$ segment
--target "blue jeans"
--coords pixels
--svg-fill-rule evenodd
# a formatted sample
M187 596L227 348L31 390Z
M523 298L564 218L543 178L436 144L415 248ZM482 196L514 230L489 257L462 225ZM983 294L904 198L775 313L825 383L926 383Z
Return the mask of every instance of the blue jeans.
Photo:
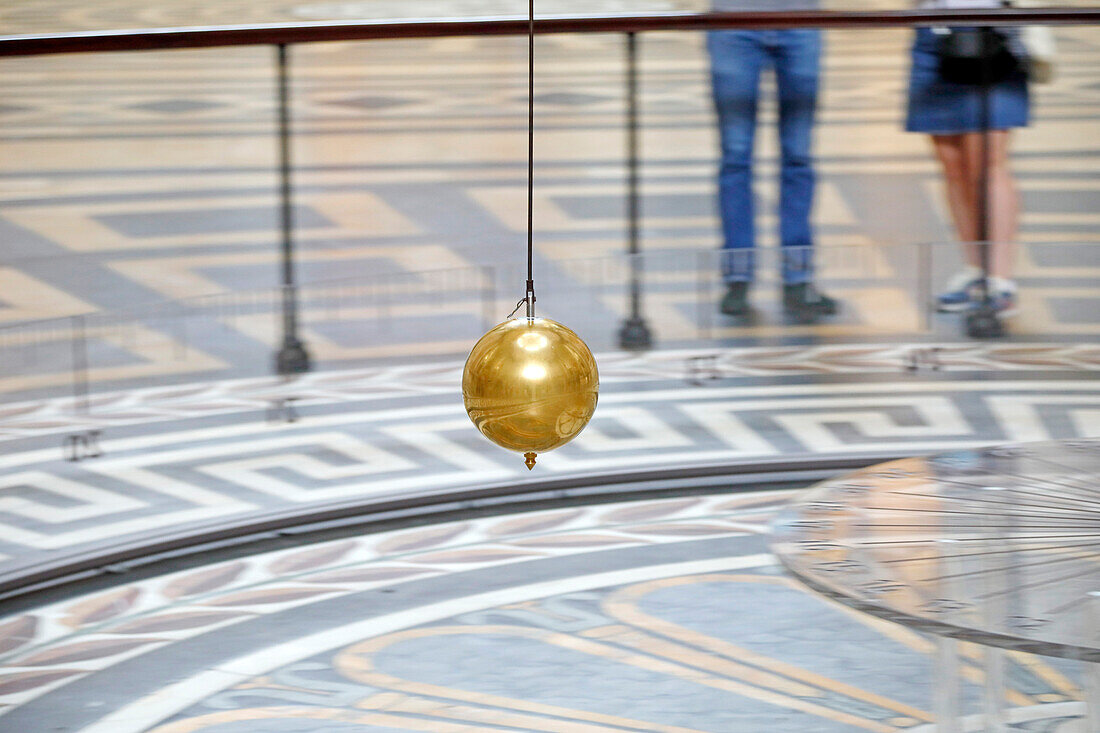
M761 71L768 65L774 68L778 97L781 162L779 224L783 257L782 276L785 284L806 282L812 279L812 235L810 222L815 180L811 147L818 86L821 32L815 29L784 30L728 30L708 32L707 45L711 60L712 84L722 146L718 185L724 241L723 276L727 282L748 282L753 280L755 235L752 184L753 149Z

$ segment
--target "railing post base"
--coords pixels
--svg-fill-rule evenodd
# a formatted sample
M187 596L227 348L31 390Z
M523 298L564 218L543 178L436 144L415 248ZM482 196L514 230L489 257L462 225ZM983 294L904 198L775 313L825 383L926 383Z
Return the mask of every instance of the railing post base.
M309 371L311 366L309 354L300 340L287 338L276 355L275 361L276 370L279 375L299 374Z
M649 348L652 344L652 334L644 319L637 317L627 318L619 332L619 347L626 350L639 350Z

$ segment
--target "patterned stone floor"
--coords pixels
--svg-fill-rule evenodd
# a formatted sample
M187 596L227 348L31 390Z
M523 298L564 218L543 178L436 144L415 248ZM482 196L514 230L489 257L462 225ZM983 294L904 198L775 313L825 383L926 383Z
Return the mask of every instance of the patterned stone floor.
M545 510L399 530L208 564L0 618L0 725L10 730L109 732L210 733L337 731L472 733L476 731L677 732L930 731L930 641L915 633L823 601L783 576L760 535L787 492L751 492ZM1016 653L1008 660L1013 731L1084 732L1075 665ZM975 712L982 677L976 649L964 649L965 713Z
M87 360L93 390L267 375L279 336L273 68L271 48L0 59L0 323L0 400L55 396L72 390L74 361ZM291 49L297 238L304 338L321 370L458 357L481 332L508 313L519 294L524 237L525 45L522 39L477 38L304 46ZM704 52L697 34L653 33L640 38L644 312L662 349L739 344L958 339L958 318L928 315L929 296L955 266L938 173L925 138L901 131L909 34L906 30L829 32L817 140L820 180L816 211L820 282L845 301L841 316L816 325L789 323L777 310L773 256L762 257L755 318L735 321L714 312L719 291L714 186L716 143ZM537 86L536 267L542 313L571 325L599 351L608 351L628 310L624 212L623 39L598 35L540 37ZM1059 73L1055 83L1035 88L1035 124L1016 135L1014 162L1025 200L1019 271L1023 314L1011 325L1011 339L1073 342L1097 338L1097 153L1099 32L1086 28L1059 28ZM121 3L85 5L4 4L33 27L35 17L79 29L122 17ZM768 253L774 241L775 140L762 131L759 155L760 233ZM169 24L184 4L157 3ZM775 111L765 105L764 131Z
M744 463L824 456L908 455L952 447L1100 435L1100 348L1092 344L974 344L912 347L889 345L795 347L599 355L602 397L593 421L575 442L540 457L536 472L528 473L518 456L490 445L469 423L460 398L461 363L319 373L289 382L269 378L99 394L86 413L72 398L14 404L0 413L0 574L167 532L295 509L499 484L518 485L540 479L714 463Z

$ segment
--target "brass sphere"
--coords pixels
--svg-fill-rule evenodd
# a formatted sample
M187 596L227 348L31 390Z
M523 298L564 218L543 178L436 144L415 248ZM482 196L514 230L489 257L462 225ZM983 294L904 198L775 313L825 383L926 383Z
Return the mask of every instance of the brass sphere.
M583 340L567 327L549 319L522 317L500 323L484 335L473 348L465 364L462 387L466 410L479 431L496 444L507 449L524 453L529 468L533 468L535 455L564 445L582 431L594 412L598 395L598 374L595 360Z

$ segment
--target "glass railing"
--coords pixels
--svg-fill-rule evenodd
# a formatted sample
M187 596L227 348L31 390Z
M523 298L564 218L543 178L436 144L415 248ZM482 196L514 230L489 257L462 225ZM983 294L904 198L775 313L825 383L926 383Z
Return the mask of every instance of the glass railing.
M723 253L712 249L670 248L634 255L556 259L544 265L545 279L539 293L539 313L572 326L598 354L623 349L623 328L633 317L644 325L651 349L678 351L741 347L892 343L923 345L959 342L960 315L936 312L930 301L937 278L958 266L957 246L952 243L876 246L827 244L816 248L817 283L841 302L839 314L812 322L784 312L774 250L759 251L752 311L742 318L725 317L716 307L725 289L721 277ZM0 327L0 402L73 396L75 410L94 409L95 395L130 388L271 376L284 331L281 288L221 293L125 310L105 311ZM310 354L312 372L460 361L483 332L507 316L516 304L515 283L522 282L522 263L417 271L314 281L299 288L299 337ZM1021 246L1020 311L1003 343L1086 344L1097 341L1096 287L1084 272L1100 250L1088 243L1041 243ZM1067 368L1096 369L1094 360L1067 362Z

